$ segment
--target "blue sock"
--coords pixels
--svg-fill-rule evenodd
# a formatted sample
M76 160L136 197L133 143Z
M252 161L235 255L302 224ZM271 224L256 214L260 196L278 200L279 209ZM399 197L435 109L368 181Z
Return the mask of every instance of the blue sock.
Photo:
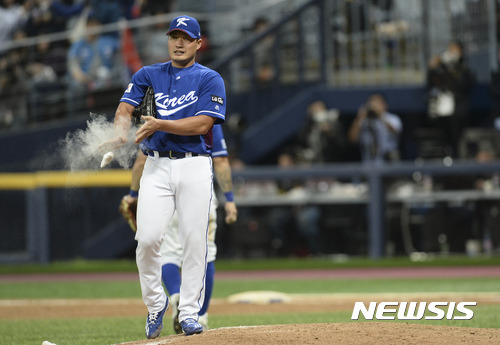
M168 292L170 296L176 293L180 293L181 277L180 271L178 266L174 264L166 264L162 266L162 278L164 285Z
M206 279L205 286L205 298L204 303L198 314L199 315L203 315L207 312L209 305L212 293L214 281L215 265L214 261L207 263Z

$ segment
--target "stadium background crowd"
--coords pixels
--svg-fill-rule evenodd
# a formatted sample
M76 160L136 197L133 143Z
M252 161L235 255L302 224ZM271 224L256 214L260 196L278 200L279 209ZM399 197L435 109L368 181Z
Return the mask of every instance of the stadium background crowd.
M494 162L499 156L500 79L498 75L499 1L447 0L434 1L376 0L260 0L168 1L148 0L1 0L0 8L0 140L13 142L16 135L35 138L37 130L57 127L67 132L74 123L85 124L90 112L111 114L131 75L143 65L167 60L166 28L169 22L178 13L193 13L205 29L198 61L218 70L225 79L228 96L228 120L224 127L233 170L237 172L254 165L267 164L286 170L298 166L353 162L380 162L464 159ZM272 255L304 255L336 252L367 253L355 247L366 240L366 222L355 215L364 212L364 205L300 205L294 207L244 208L232 234L220 232L220 253L248 255L247 247L266 243ZM426 212L424 228L433 229L451 215L463 215L456 223L465 229L452 250L465 250L466 239L484 239L484 228L499 220L491 215L496 204L478 207L467 204L456 207L442 203L434 207L415 207L407 212ZM338 188L338 182L350 182L356 189L364 181L331 178L313 181L282 178L269 181L235 180L237 196L263 193L297 196L312 189L318 191ZM494 184L495 177L470 175L460 179L414 176L411 182L423 188L442 189L483 189ZM30 163L31 156L16 144L15 150L6 150L7 155L16 155L18 161L3 162L2 171L28 171L41 169ZM434 230L424 230L433 234L417 239L421 250L438 250L442 243L435 240ZM397 219L389 215L393 209L387 208L387 234L392 226L399 235L399 210ZM402 187L400 179L385 180L388 191ZM64 167L44 164L46 169L60 169Z

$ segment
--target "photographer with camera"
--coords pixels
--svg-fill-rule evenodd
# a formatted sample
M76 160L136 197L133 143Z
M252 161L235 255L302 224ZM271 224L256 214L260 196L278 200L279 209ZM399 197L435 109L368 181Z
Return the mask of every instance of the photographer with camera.
M475 76L466 63L463 44L459 41L453 41L448 44L447 48L442 54L435 56L430 60L427 72L427 79L426 83L428 103L428 115L432 126L441 130L448 146L453 156L457 158L459 141L464 129L468 126L471 97L471 90L475 83Z
M366 104L362 105L359 109L357 115L352 124L348 132L349 140L352 144L358 144L361 149L361 157L364 162L373 162L394 161L399 160L399 139L402 128L402 122L398 116L387 111L388 107L385 97L379 93L374 93L369 96Z
M335 109L329 109L324 101L320 100L316 100L307 106L307 116L306 123L302 131L298 135L295 142L296 146L295 148L297 157L299 163L326 163L342 161L344 158L345 138L345 134L339 120L339 112Z

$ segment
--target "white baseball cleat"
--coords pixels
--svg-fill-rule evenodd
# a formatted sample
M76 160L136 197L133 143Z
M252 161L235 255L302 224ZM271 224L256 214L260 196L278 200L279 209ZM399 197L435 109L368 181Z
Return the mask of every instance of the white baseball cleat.
M169 305L169 301L167 297L166 303L164 309L159 312L153 313L148 312L148 316L146 322L145 329L146 335L148 339L153 339L159 336L162 330L163 326L163 318L164 314L168 309Z
M185 335L187 336L201 333L203 332L203 328L199 322L192 318L187 319L180 322L181 325Z

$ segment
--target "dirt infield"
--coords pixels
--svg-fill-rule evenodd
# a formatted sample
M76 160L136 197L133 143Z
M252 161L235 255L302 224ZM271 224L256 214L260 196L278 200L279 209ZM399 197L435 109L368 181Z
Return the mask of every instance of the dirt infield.
M201 334L187 337L182 335L175 335L164 337L154 340L123 343L129 345L153 345L176 344L205 345L236 344L246 345L263 344L272 345L276 344L321 345L326 344L427 344L443 345L456 344L497 344L500 337L500 330L494 329L468 328L394 323L363 323L303 324L222 328L206 331Z
M333 324L301 324L222 328L210 330L198 335L188 337L176 335L165 336L155 340L149 340L123 343L128 345L137 344L155 345L172 344L209 345L232 344L265 344L269 345L282 344L319 345L330 344L495 344L500 342L500 329L490 329L420 325L399 323L354 322ZM231 303L226 299L214 299L211 304L210 315L225 314L250 314L351 311L355 301L380 301L389 299L393 301L428 301L432 300L475 301L480 305L492 304L500 306L500 293L469 294L465 293L453 294L447 293L423 294L349 294L291 295L288 301L282 303L256 304ZM0 300L0 319L107 317L124 316L143 316L147 312L141 299L48 299L46 300Z
M500 305L500 293L451 293L401 294L392 293L388 294L290 294L290 300L282 303L259 304L251 303L231 303L226 299L212 299L210 307L210 314L256 314L279 313L320 312L345 311L352 311L355 301L369 302L389 300L394 301L453 301L457 302L466 301L473 301L481 305L493 304ZM97 317L140 316L144 316L147 311L141 299L74 299L0 300L0 319L66 318Z
M210 330L194 336L171 335L158 339L122 343L127 345L200 344L204 345L223 344L263 344L269 345L282 344L319 345L330 344L500 344L500 329L491 329L424 325L389 322L349 322L347 323L315 324L300 324L221 328ZM442 293L416 293L358 294L335 293L331 294L289 294L287 299L277 303L262 304L258 303L232 303L227 299L213 299L210 308L210 315L221 315L316 312L353 311L354 302L407 301L425 302L436 301L474 301L479 305L500 305L500 292L480 293ZM12 300L0 299L0 320L5 319L65 318L79 318L133 316L144 316L147 310L140 298L127 299L16 299ZM273 272L272 278L268 272L224 272L218 275L217 279L320 279L343 278L360 279L374 277L399 277L407 275L413 278L443 276L500 276L500 266L484 268L469 268L445 269L441 268L411 269L394 269L307 270ZM69 280L137 280L137 273L126 274L94 274L89 276L84 274L19 275L3 276L10 282Z
M489 329L422 325L401 323L353 322L351 323L319 324L301 324L221 328L210 330L196 336L170 335L158 339L122 343L129 345L143 345L183 344L198 345L243 344L263 344L271 345L280 344L320 345L327 344L495 344L500 343L500 329ZM254 304L229 303L226 299L213 299L210 309L210 315L222 314L275 313L346 311L351 311L355 301L381 301L390 297L390 301L422 301L431 300L476 301L480 305L492 304L500 306L500 293L466 294L423 294L350 294L290 295L290 300L284 303ZM146 311L141 299L48 299L46 300L0 300L0 319L26 318L63 318L133 316L144 316ZM171 323L165 319L166 324Z

